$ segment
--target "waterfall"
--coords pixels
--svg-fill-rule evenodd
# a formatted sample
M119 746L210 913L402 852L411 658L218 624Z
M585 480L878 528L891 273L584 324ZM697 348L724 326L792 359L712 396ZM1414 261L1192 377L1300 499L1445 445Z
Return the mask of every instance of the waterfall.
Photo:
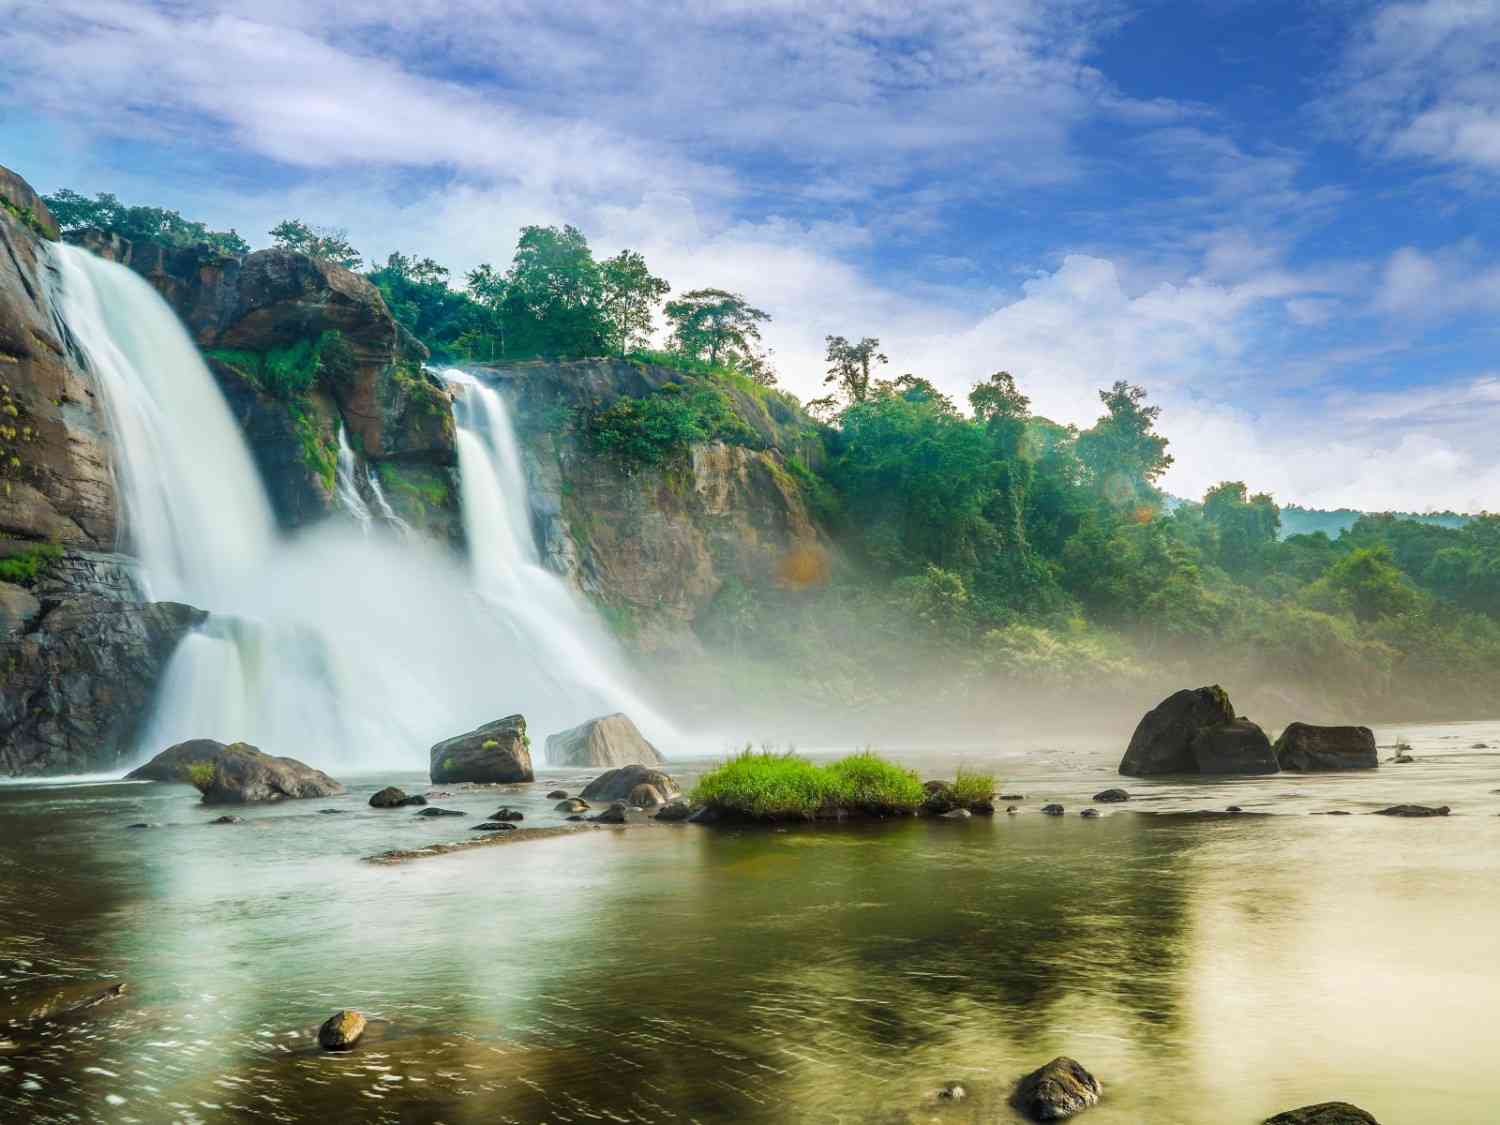
M338 430L336 466L336 496L339 506L355 520L362 530L368 533L372 525L373 517L370 509L358 490L355 474L357 466L354 452L348 441L345 427L340 423Z
M211 611L208 623L181 643L168 666L138 751L142 758L189 737L250 741L268 752L337 768L387 766L425 769L430 744L509 713L522 712L538 737L613 710L626 710L652 736L670 741L672 731L630 690L608 636L566 585L539 565L528 518L521 460L503 403L495 391L462 374L458 426L462 508L473 554L466 561L416 536L367 535L360 529L373 515L356 485L354 453L342 439L337 476L340 501L356 519L329 520L291 536L280 536L248 449L211 374L168 305L134 272L71 247L58 246L62 308L100 383L115 436L116 463L130 547L139 555L150 596L179 598ZM368 478L378 511L390 512L373 476Z

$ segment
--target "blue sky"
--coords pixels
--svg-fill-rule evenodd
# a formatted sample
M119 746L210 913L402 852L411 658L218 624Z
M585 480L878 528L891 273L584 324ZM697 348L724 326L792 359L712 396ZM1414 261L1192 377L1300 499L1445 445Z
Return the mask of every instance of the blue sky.
M1495 324L1500 305L1500 0L1121 3L1109 2L724 4L621 0L570 4L464 0L261 0L253 5L99 0L0 1L0 159L46 192L64 185L173 207L264 243L268 227L287 215L345 228L367 256L419 250L461 271L481 261L507 262L520 224L575 222L602 253L634 246L679 290L713 284L741 290L775 317L767 333L785 384L807 398L818 391L823 335L879 335L894 374L914 370L961 397L971 383L1000 367L1014 372L1042 414L1087 425L1099 412L1095 390L1122 377L1149 387L1178 460L1166 485L1188 496L1221 479L1243 479L1290 502L1371 507L1500 509L1500 372Z

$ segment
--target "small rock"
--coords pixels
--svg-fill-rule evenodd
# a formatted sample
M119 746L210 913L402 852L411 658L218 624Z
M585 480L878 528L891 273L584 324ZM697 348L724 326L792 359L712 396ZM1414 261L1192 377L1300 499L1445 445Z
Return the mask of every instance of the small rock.
M707 824L713 824L725 819L722 810L711 806L705 806L693 812L688 818L688 823Z
M1230 814L1239 814L1243 812L1242 806L1232 805L1226 808L1226 812Z
M1489 749L1489 744L1482 742L1476 742L1471 745L1471 749Z
M588 819L596 823L613 824L639 823L647 819L640 808L632 806L621 800L616 800L604 811Z
M969 804L968 809L974 816L992 816L995 812L995 805L992 800L986 799L980 799L974 801Z
M1101 1084L1077 1061L1061 1055L1044 1066L1020 1079L1011 1099L1011 1105L1035 1121L1052 1121L1066 1119L1098 1103L1102 1092Z
M1346 810L1328 810L1330 811L1316 812L1310 815L1346 816L1351 814Z
M318 810L319 814L328 815L337 815L345 813L348 810L333 808L326 808Z
M1042 807L1041 811L1044 815L1053 816L1063 816L1065 811L1064 807L1059 804L1049 804Z
M1094 795L1093 799L1097 802L1106 803L1115 803L1128 801L1130 796L1123 788L1110 788Z
M972 814L966 808L956 808L944 813L940 814L939 819L949 819L956 820L969 819Z
M415 815L423 817L438 817L461 816L467 815L464 811L433 807L429 807L422 810Z
M566 799L569 795L566 790L557 789L546 794L547 799L559 800Z
M1018 812L1018 808L1014 805L1009 805L1005 810L1007 814L1013 815Z
M1007 801L1022 801L1026 799L1023 794L1000 794L997 799Z
M1100 812L1096 809L1092 808L1085 808L1080 814L1081 817L1086 818L1097 818L1101 816Z
M512 831L516 830L516 825L512 823L495 821L486 821L479 824L472 826L471 831Z
M377 791L370 798L368 804L375 808L391 808L400 807L406 804L410 798L403 790L394 786L388 786Z
M214 825L226 825L243 823L243 818L238 816L230 815L223 815L209 822Z
M592 807L588 802L578 798L571 798L562 801L555 806L555 811L570 813L578 813L586 811Z
M425 800L450 799L453 795L451 792L443 791L435 791L429 790L425 795Z
M582 814L574 814L565 817L565 820L573 822L581 822L587 820Z
M1267 1119L1263 1125L1378 1125L1376 1119L1365 1111L1347 1102L1327 1102L1302 1107L1284 1112Z
M492 819L500 821L517 821L524 820L524 813L518 810L507 807L503 807L492 814Z
M955 1081L946 1084L937 1091L937 1097L942 1100L960 1101L967 1097L967 1092L963 1086Z
M363 1034L366 1027L366 1018L360 1013L353 1010L341 1010L329 1018L320 1028L318 1034L319 1044L325 1049L332 1051L350 1050Z
M686 821L692 814L692 807L686 800L676 800L661 807L656 813L655 819L662 821L669 822Z
M126 826L127 829L134 830L148 829L154 826L145 822L138 822Z
M1400 804L1376 811L1375 815L1402 817L1426 817L1447 816L1451 811L1449 806L1442 806L1434 807L1411 804Z

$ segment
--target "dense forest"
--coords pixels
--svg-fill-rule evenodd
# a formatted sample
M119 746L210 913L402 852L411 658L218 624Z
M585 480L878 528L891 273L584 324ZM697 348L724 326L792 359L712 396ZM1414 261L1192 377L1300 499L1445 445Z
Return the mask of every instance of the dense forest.
M1277 501L1246 482L1224 481L1197 500L1170 502L1158 485L1173 459L1146 390L1120 381L1099 390L1100 417L1084 430L1032 414L1024 380L998 368L958 403L917 372L894 375L874 335L828 335L825 395L802 406L780 389L759 328L770 318L740 293L705 287L676 295L633 250L598 261L576 227L524 227L508 268L479 265L459 281L432 259L397 253L366 272L400 322L445 363L615 355L676 367L696 378L574 421L595 445L628 465L670 463L697 440L758 443L757 432L736 416L725 387L748 389L804 424L824 455L784 463L838 547L839 563L815 582L788 580L766 590L726 584L701 631L743 682L784 697L875 703L897 683L960 707L1019 690L1033 700L1106 684L1146 687L1207 676L1266 684L1269 704L1320 699L1391 713L1489 714L1500 660L1500 518L1288 511L1305 530L1287 535ZM247 248L237 233L214 232L173 212L63 191L45 200L64 230L91 227L235 254ZM361 270L366 264L342 233L287 220L270 232L274 243Z

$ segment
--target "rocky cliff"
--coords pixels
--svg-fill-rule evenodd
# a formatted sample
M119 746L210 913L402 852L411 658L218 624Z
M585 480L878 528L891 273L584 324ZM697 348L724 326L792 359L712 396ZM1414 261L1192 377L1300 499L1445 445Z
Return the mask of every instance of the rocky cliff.
M640 651L684 657L699 652L715 623L746 590L790 590L822 582L832 557L827 539L810 513L804 485L792 470L821 458L821 444L810 421L786 398L747 387L723 387L734 412L750 430L742 444L698 442L659 464L641 463L601 449L589 438L587 420L623 398L644 398L670 385L691 387L696 378L674 370L622 360L600 359L470 367L506 392L527 457L532 512L547 566L569 577L600 609L618 636Z

